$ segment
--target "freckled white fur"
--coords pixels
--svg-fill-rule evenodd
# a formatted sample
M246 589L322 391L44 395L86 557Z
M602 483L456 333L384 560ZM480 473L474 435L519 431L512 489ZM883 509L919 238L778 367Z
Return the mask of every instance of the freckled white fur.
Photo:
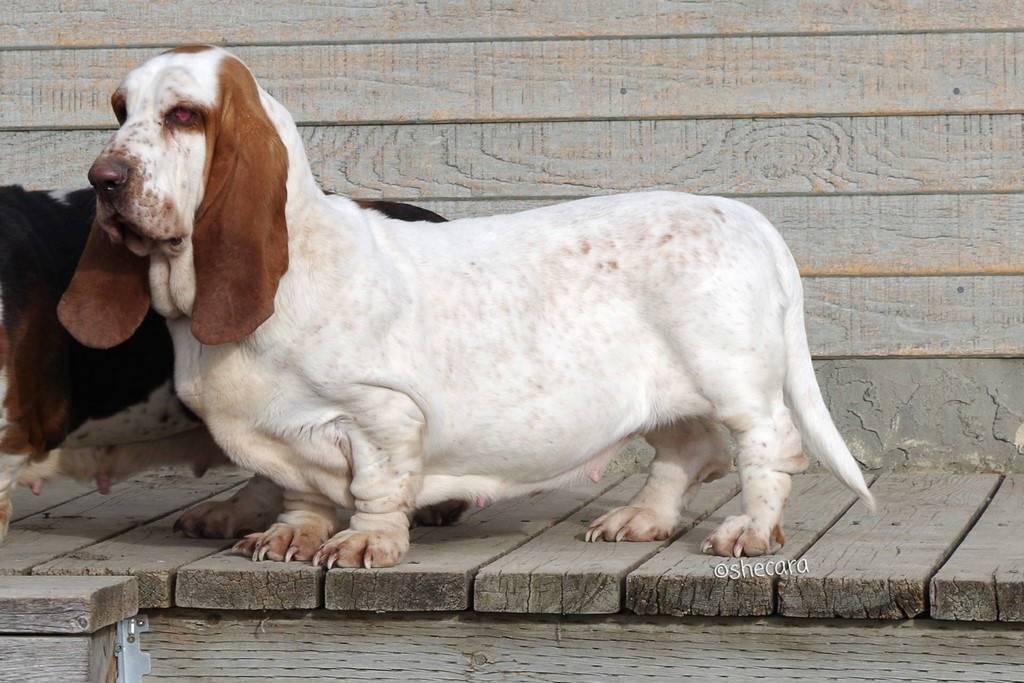
M294 492L291 521L331 503L355 508L351 527L324 544L316 559L347 564L395 564L408 547L408 533L396 513L449 498L489 501L598 477L603 466L636 435L646 435L658 448L650 479L629 507L613 511L591 528L591 538L646 540L671 533L681 503L701 484L728 469L728 456L707 420L728 426L737 440L745 514L708 539L714 552L764 553L780 526L790 475L806 466L790 411L821 459L866 500L871 500L860 472L830 420L813 377L804 329L800 279L790 254L775 229L756 210L732 200L662 192L593 198L510 215L431 224L407 224L361 210L346 198L324 196L316 186L296 129L287 110L261 90L261 101L289 151L287 216L290 265L277 290L274 316L240 342L204 348L191 335L188 318L171 319L178 394L201 415L230 457ZM186 82L197 102L215 97L214 68L228 53L215 49L196 55L159 56L126 80L125 90L159 94ZM190 257L153 261L153 288L173 291L176 269L190 270ZM202 196L198 174L186 179L185 197ZM166 60L187 75L165 81ZM171 167L181 168L173 150L160 152ZM167 193L172 185L153 183L152 193ZM148 114L129 107L129 121ZM258 541L274 543L280 529ZM190 232L191 213L179 218Z

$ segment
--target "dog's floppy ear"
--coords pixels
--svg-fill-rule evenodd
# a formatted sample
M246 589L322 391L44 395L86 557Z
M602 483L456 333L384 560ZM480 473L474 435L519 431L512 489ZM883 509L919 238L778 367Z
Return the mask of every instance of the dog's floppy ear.
M288 160L287 150L261 104L256 84L246 66L229 57L220 64L220 105L206 122L208 158L206 188L202 204L197 212L192 239L196 279L196 294L191 315L193 336L203 344L217 344L236 341L248 335L273 314L278 282L288 268L287 230L285 213Z
M106 233L94 222L74 275L58 306L58 318L73 337L86 346L104 349L113 347L128 339L141 324L150 306L149 272L149 258L136 256L123 245L114 244Z

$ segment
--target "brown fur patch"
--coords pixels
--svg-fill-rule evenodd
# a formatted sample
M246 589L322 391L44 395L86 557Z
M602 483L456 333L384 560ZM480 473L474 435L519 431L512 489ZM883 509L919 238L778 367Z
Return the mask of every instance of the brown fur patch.
M260 102L256 84L247 68L236 59L228 57L222 61L219 77L220 95L217 110L206 122L207 152L207 184L203 202L196 215L193 244L196 279L196 295L192 313L192 332L201 343L214 344L236 341L248 335L273 314L277 285L288 266L287 230L285 213L288 158L286 148Z
M3 398L4 411L9 425L0 438L0 452L40 456L56 446L65 436L69 409L69 396L66 339L49 309L52 305L43 292L42 285L29 287L30 294L26 307L14 324L0 330L0 358L6 374L7 390Z

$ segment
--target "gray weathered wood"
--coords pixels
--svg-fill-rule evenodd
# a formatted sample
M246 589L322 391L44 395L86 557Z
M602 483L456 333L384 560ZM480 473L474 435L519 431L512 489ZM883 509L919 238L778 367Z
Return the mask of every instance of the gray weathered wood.
M41 634L86 634L138 613L138 582L130 577L52 577L0 576L0 633Z
M117 627L112 625L90 635L74 637L66 636L16 636L0 635L0 681L14 683L113 683L117 673L114 653Z
M865 621L749 619L685 619L631 616L554 618L539 616L484 615L468 613L408 616L331 613L215 613L176 609L152 614L144 643L153 658L153 673L145 680L206 681L238 679L248 681L366 680L369 671L375 679L430 682L453 681L664 681L725 679L747 683L769 680L820 681L1024 681L1024 631L999 625L910 620L882 625Z
M0 575L29 572L33 567L187 507L237 484L248 476L235 471L214 471L199 479L184 470L159 470L140 475L132 480L115 485L111 494L106 496L93 492L12 524L0 554ZM18 552L8 552L16 547Z
M177 574L175 590L175 605L211 609L279 610L284 609L305 609L321 607L323 603L324 567L313 567L309 562L253 562L250 557L236 554L229 550L205 558L181 567Z
M84 495L95 490L95 488L75 481L64 476L44 485L42 492L38 495L33 495L29 489L22 487L16 487L11 498L14 511L12 522L37 514Z
M730 616L756 616L773 614L775 607L775 586L781 573L799 570L798 558L856 501L856 496L830 474L804 474L794 478L792 493L784 515L785 546L776 554L759 558L728 559L700 554L700 545L728 516L740 514L739 496L735 497L673 543L627 576L625 607L639 614Z
M230 547L235 540L188 538L173 531L173 523L180 515L179 511L166 517L34 567L33 574L56 576L79 575L103 576L108 575L132 575L138 580L139 605L141 609L169 607L173 605L175 576L180 567ZM209 500L222 500L232 496L244 483L217 495Z
M1020 114L952 115L670 120L572 121L406 125L308 125L301 128L314 172L325 187L350 195L402 199L560 199L633 190L667 189L748 197L759 195L896 194L914 206L913 194L954 192L1014 193L1024 184L1024 170L1017 162L1024 153L1024 117ZM14 160L33 159L34 163L19 171L18 181L37 187L86 186L86 170L110 137L110 130L21 130L0 132L0 156ZM115 122L106 102L98 125L107 127ZM889 221L889 211L879 211L872 219L884 227ZM952 239L957 233L937 229L931 236ZM67 117L64 128L79 125L76 117ZM956 209L938 210L936 219ZM302 104L283 101L289 108Z
M474 592L474 609L483 612L576 614L606 614L621 611L625 575L666 545L669 540L654 542L587 543L582 540L588 524L609 509L626 504L646 480L645 475L634 475L592 503L521 547L481 569L476 578ZM684 531L724 503L739 489L736 477L732 475L703 486L686 513L678 531Z
M473 578L481 566L507 553L581 508L621 480L621 476L608 476L602 482L600 487L592 486L553 491L499 504L471 514L454 525L443 527L420 527L412 530L410 552L400 565L385 569L333 569L327 573L325 585L325 607L329 609L350 610L423 611L462 610L471 608Z
M588 119L898 114L999 113L1019 110L1018 92L1024 89L1024 70L1016 68L1020 33L963 32L954 41L944 34L919 34L621 39L415 43L239 47L235 52L250 65L262 85L289 106L298 121L350 123ZM157 49L11 50L0 52L0 88L7 96L0 117L0 129L111 126L107 99L125 73L160 50Z
M334 42L581 37L640 35L687 35L856 33L963 30L1022 30L1024 9L1018 0L939 0L852 4L838 0L794 0L773 3L771 12L755 0L734 0L727 11L717 11L706 3L682 3L669 0L591 0L583 4L575 0L496 4L490 0L449 0L433 3L381 0L319 5L276 3L186 3L151 0L142 11L129 5L76 2L50 6L27 0L10 0L5 7L5 21L0 26L0 44L19 48L59 46L84 47L119 45L179 45L185 36L195 43L282 44L322 42L327 35Z
M931 616L935 619L1024 621L1024 545L1019 542L1018 531L1024 506L1024 479L1019 475L1010 474L1006 476L988 507L955 552L932 579L930 588L931 604Z
M926 612L929 581L977 518L999 481L999 474L950 475L923 473L880 476L872 488L879 510L873 516L862 503L855 504L803 557L807 562L809 572L782 577L778 585L778 612L784 616L827 617L831 616L892 619L913 617Z

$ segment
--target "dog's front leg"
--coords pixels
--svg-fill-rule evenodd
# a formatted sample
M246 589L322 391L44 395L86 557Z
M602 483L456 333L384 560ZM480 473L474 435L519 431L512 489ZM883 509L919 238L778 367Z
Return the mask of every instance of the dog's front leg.
M353 427L347 433L351 450L352 478L350 489L355 509L348 528L326 542L314 559L314 564L322 564L330 568L335 565L347 567L388 567L397 565L403 559L409 548L410 513L422 484L422 420L414 404L406 396L383 389L374 389L373 423Z
M28 455L0 454L0 543L5 538L13 511L10 498L14 488L18 481L21 472L28 460Z

